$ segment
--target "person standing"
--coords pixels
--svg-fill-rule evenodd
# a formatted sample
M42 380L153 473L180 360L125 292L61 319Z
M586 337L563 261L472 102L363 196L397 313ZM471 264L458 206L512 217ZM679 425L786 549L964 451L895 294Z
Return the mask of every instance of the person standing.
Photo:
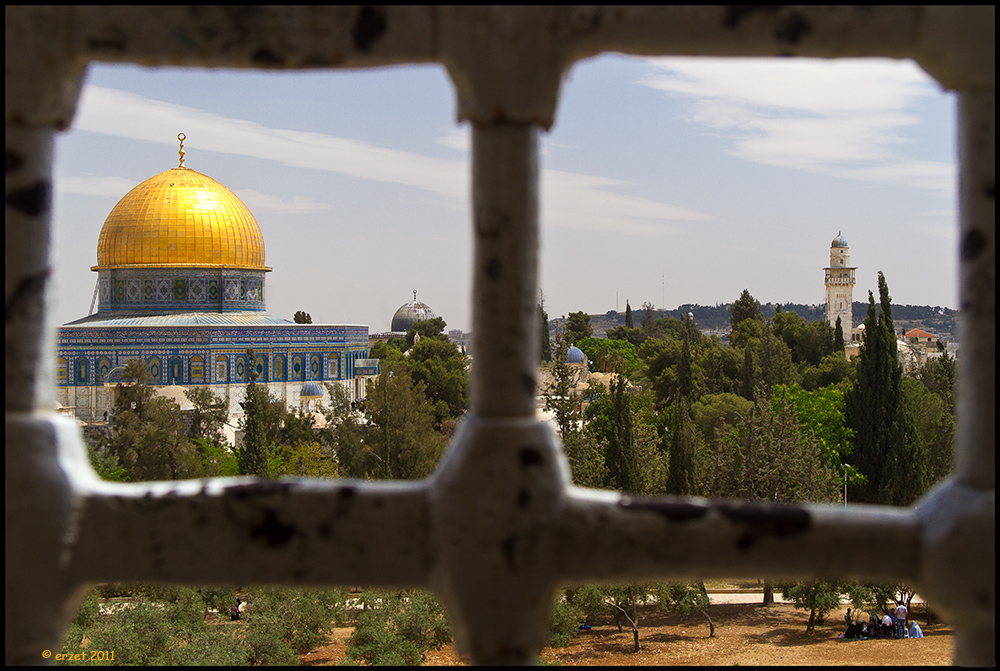
M906 619L908 615L908 610L905 605L900 604L895 608L896 624L896 638L908 638L908 633L906 625Z

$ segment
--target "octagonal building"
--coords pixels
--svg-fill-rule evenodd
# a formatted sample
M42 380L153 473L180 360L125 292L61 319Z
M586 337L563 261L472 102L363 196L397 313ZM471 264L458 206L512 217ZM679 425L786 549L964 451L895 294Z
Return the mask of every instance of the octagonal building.
M361 325L299 324L267 313L265 303L265 246L261 230L251 211L232 191L214 179L184 166L184 151L182 143L180 165L145 180L127 193L109 213L97 242L97 312L64 325L59 329L56 378L57 401L83 420L100 420L113 404L109 393L130 359L145 361L153 387L204 385L227 400L232 414L240 414L239 404L251 371L276 396L292 407L298 406L302 386L309 382L335 382L346 386L355 397L363 396L363 377L377 373L377 363L368 359L368 326ZM253 361L245 354L252 347Z

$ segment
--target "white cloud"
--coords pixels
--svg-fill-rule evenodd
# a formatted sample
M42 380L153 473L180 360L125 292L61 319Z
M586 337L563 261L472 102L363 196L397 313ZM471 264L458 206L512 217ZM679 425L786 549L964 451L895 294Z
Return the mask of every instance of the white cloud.
M446 205L466 204L470 190L469 158L455 160L441 159L380 147L371 143L319 133L270 128L252 121L228 118L212 112L150 99L115 89L86 85L74 126L78 129L107 135L174 145L178 129L186 134L187 166L197 169L196 149L276 161L286 166L339 173L365 179L417 187L444 197ZM544 224L575 229L600 230L639 235L666 235L671 229L665 222L681 220L711 220L709 215L647 199L623 195L603 189L627 183L602 177L547 170L542 173L543 192L542 209ZM254 193L265 208L316 208L321 204L307 199L286 199ZM439 143L458 148L467 147L469 133L467 125L437 139Z
M136 186L136 182L123 177L112 176L104 177L78 177L60 177L56 183L58 190L64 193L94 196L120 198Z
M913 62L882 59L830 60L804 59L773 59L657 58L644 60L651 65L651 75L639 83L686 99L690 120L728 137L730 154L755 162L857 179L905 185L953 194L956 168L952 163L909 160L899 155L899 145L908 141L899 133L904 127L921 122L913 110L920 99L937 93L937 85Z
M301 214L332 209L328 203L321 202L297 195L288 200L275 195L262 193L251 189L240 189L233 191L252 212L264 212L284 214Z
M444 135L435 138L435 143L467 153L471 151L471 133L468 123L452 128Z

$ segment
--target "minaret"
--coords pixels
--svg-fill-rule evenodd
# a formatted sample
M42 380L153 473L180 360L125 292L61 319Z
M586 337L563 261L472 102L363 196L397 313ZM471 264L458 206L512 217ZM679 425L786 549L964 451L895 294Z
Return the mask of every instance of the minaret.
M845 344L850 342L853 323L852 314L852 291L855 284L855 273L856 267L850 267L850 257L849 248L845 240L838 231L838 236L831 242L830 257L830 267L825 268L825 282L827 294L827 318L831 326L835 329L837 317L840 317Z

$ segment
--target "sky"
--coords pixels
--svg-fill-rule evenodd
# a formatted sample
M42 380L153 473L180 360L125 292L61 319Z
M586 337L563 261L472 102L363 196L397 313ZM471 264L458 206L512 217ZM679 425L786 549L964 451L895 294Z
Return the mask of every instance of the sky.
M877 272L884 271L894 303L958 307L958 240L956 99L910 60L643 58L606 55L575 64L563 83L555 125L541 136L541 254L539 283L550 318L581 310L594 315L649 303L660 309L733 302L745 287L760 302L823 304L830 242L840 232L850 245L851 264L858 267L854 301L866 301L869 289L877 295ZM55 311L60 325L87 315L94 294L97 241L104 220L120 198L141 181L178 165L178 133L185 133L185 165L228 186L252 210L265 238L267 312L290 319L298 309L310 313L314 323L368 325L372 333L388 331L393 313L416 294L453 328L471 332L470 129L456 121L455 93L443 67L434 65L300 73L91 64L72 126L55 141Z

